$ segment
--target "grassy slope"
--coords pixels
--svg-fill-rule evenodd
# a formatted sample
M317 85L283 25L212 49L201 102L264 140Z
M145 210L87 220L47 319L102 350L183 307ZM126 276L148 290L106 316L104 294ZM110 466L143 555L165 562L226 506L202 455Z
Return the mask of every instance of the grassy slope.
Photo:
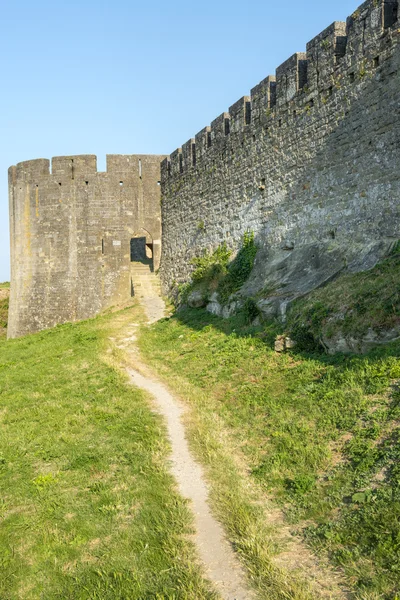
M400 451L398 422L400 418L400 392L396 382L400 379L400 343L395 343L363 357L347 356L328 357L324 355L298 352L282 355L272 352L272 338L263 330L246 328L241 317L224 321L201 310L186 310L153 326L140 340L141 351L177 391L188 398L199 415L192 429L192 441L208 467L216 486L214 497L217 510L226 523L236 544L257 577L262 578L259 552L249 543L249 532L254 534L255 544L263 544L259 534L260 516L249 504L241 521L235 525L234 518L240 504L236 491L237 480L228 481L212 434L214 424L220 420L228 428L236 445L244 452L253 483L269 493L284 507L288 519L299 528L305 527L304 534L310 543L335 564L342 566L355 598L370 600L378 598L395 599L400 577ZM284 597L302 597L295 593Z
M290 312L288 325L294 335L304 347L310 347L318 345L321 336L330 338L339 332L357 338L366 334L370 327L377 332L388 330L394 327L400 329L400 246L396 245L391 255L377 265L372 270L355 274L347 274L340 277L328 285L316 290L305 298L296 302Z
M65 325L42 333L11 341L0 340L0 597L4 600L45 598L49 599L201 599L212 598L197 568L192 547L183 534L191 531L191 517L183 500L178 496L166 467L167 444L161 419L150 412L145 396L128 385L116 369L102 360L113 316L73 325Z

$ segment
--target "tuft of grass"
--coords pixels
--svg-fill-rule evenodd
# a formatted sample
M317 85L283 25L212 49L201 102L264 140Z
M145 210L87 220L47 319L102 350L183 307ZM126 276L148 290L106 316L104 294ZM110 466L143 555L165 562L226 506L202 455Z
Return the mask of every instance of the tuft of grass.
M159 416L152 414L145 394L129 385L125 377L103 358L115 314L76 324L69 324L12 341L0 340L0 597L8 600L45 598L49 600L64 599L138 599L148 598L210 600L217 598L202 577L193 548L187 537L192 531L192 519L185 502L178 494L173 480L167 469L168 444L164 427Z
M258 548L263 544L270 561L275 551L264 540L268 537L259 514L254 512L237 475L229 480L229 470L222 448L218 449L217 422L227 432L232 444L228 453L234 462L235 448L240 448L252 486L267 493L282 507L289 522L303 534L305 541L344 573L354 598L361 599L376 597L393 600L398 589L400 566L400 480L398 464L400 456L400 343L394 343L363 356L329 356L296 350L285 354L276 354L271 347L272 336L262 328L249 327L241 315L225 321L203 311L186 309L152 326L140 340L140 347L147 361L190 403L195 414L191 430L192 443L208 466L208 474L213 483L215 509L228 528L234 541L267 598L275 597L268 592L270 569L260 573ZM234 525L233 514L243 515L238 525Z
M0 289L9 289L10 287L10 282L0 282Z

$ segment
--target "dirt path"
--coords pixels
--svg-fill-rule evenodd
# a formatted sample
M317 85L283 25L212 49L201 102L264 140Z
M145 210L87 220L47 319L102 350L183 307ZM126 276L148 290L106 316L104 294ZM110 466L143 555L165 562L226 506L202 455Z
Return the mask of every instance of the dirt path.
M195 514L196 533L195 538L200 557L206 568L206 575L215 585L224 600L245 600L254 597L248 590L244 583L244 573L230 545L226 539L222 528L212 515L208 503L208 490L204 478L201 466L194 460L190 452L182 423L183 408L164 386L132 369L128 369L129 374L134 385L151 393L156 402L157 408L166 419L172 450L171 458L172 472L178 482L180 493L191 501L192 507Z
M153 323L162 318L165 313L165 305L162 299L160 285L158 277L151 271L149 264L137 262L131 262L131 278L134 289L135 295L143 307L148 319L149 324Z
M184 405L171 395L165 386L155 379L150 369L141 363L138 349L136 345L136 333L139 323L130 322L121 329L121 336L117 340L113 339L129 358L127 370L133 384L153 395L155 409L165 417L172 448L171 462L173 474L177 481L181 494L190 500L195 517L196 534L195 541L208 578L215 586L224 600L250 600L256 597L255 593L249 591L245 583L245 574L237 558L225 536L222 527L212 516L208 502L208 490L202 468L193 458L190 452L182 420L185 410ZM333 600L343 600L349 597L339 573L334 572L329 566L316 558L297 536L293 535L280 510L266 502L265 517L267 522L276 527L275 538L284 549L271 559L274 565L292 573L298 573L300 578L308 581L314 591L316 599ZM155 275L149 271L140 267L134 273L136 285L135 295L143 307L148 319L148 323L152 323L165 316L165 305L160 295L159 284ZM229 449L230 443L226 438L227 451L240 462L237 450ZM238 464L239 471L243 471L244 479L246 469Z
M150 393L154 398L156 410L165 418L172 449L171 458L171 470L178 484L180 493L191 502L195 518L196 533L194 538L201 559L205 567L205 575L214 584L216 589L224 600L250 600L255 597L246 586L244 572L231 546L225 537L222 527L211 514L208 502L208 490L201 467L193 458L189 449L182 420L184 409L183 405L174 398L163 385L154 379L149 374L143 375L143 365L140 372L130 367L127 370L134 385ZM136 295L145 310L149 324L165 316L165 304L161 298L156 275L138 265L133 271L133 281L136 286ZM127 352L133 358L134 365L139 365L140 361L135 344L135 332L137 325L131 324L123 339L118 340L119 347Z

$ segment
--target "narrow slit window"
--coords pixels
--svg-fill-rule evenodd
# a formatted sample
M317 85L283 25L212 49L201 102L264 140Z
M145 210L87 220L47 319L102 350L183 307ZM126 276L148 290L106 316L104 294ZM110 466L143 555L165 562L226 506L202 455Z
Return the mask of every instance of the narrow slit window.
M398 2L392 1L388 1L386 0L384 4L384 28L386 29L393 26L396 22L398 17Z
M375 68L379 67L380 61L380 57L378 56L377 55L374 59L374 66Z
M251 123L251 102L246 102L245 107L245 124L248 125Z
M167 166L168 176L172 175L171 174L171 163L172 162L168 161Z
M230 122L229 118L225 118L224 124L225 134L226 135L228 135L230 132Z
M183 158L181 153L179 156L179 169L180 173L183 173Z
M301 90L307 85L308 79L308 61L306 60L300 60L298 63L298 89Z
M196 145L194 144L192 144L192 162L193 166L196 166Z
M355 73L353 72L349 74L349 79L351 83L354 83L355 79Z
M339 64L342 58L346 55L347 43L347 36L339 36L336 38L335 51L335 64Z
M88 186L89 182L87 181L85 181L86 186Z
M139 174L140 180L142 177L142 162L140 158L138 161Z
M102 239L101 244L102 250L102 254L104 254L104 239Z
M208 132L207 135L207 146L209 149L212 145L212 141L211 132Z
M271 83L270 90L270 105L269 107L270 109L276 106L276 83L274 82L275 83Z
M71 159L71 178L74 179L74 161L75 160Z

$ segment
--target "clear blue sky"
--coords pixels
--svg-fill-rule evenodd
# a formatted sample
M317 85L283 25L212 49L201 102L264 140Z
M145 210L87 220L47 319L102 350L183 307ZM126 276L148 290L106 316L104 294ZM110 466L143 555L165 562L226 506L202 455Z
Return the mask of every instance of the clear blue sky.
M335 20L345 20L361 2L356 0L337 0L318 2L311 0L262 1L210 0L179 2L151 0L141 3L130 0L73 0L56 2L47 0L2 0L0 30L1 81L0 110L0 282L9 278L8 206L7 168L23 160L61 155L88 153L97 154L99 170L104 170L106 153L169 153L189 139L269 74L274 74L276 67L296 51L303 51L307 42Z

